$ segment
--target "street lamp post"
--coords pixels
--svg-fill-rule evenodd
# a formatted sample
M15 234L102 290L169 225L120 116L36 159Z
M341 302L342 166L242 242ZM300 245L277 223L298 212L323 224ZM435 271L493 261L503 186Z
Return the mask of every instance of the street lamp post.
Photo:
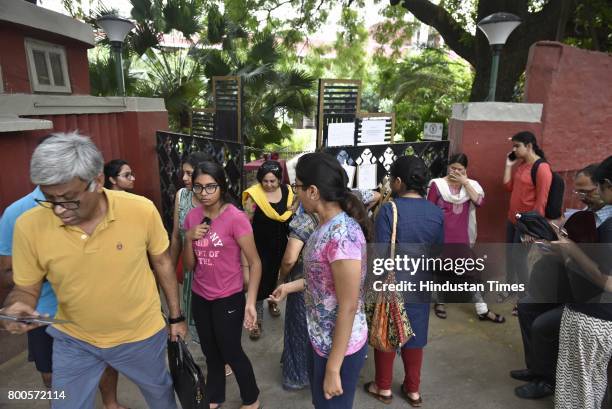
M499 12L490 15L484 18L477 24L479 29L485 34L492 49L492 59L491 72L489 86L489 91L486 101L495 101L496 86L500 55L503 47L508 37L517 26L521 24L521 19L517 16L510 13Z
M111 44L111 48L115 58L115 67L119 89L119 94L125 97L125 85L122 66L122 47L126 36L135 26L130 20L119 17L115 15L105 15L96 20L98 24L106 34Z

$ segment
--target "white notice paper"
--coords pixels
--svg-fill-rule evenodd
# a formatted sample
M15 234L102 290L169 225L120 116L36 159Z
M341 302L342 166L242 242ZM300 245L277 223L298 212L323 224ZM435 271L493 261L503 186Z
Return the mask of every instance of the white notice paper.
M385 139L386 119L363 119L361 125L361 133L360 144L385 144Z
M327 146L354 146L354 140L355 126L354 122L349 122L347 123L330 123L328 126L328 131Z
M341 165L347 173L348 179L347 187L352 189L356 171L356 167L345 163Z
M378 186L377 179L377 164L363 164L358 166L357 177L357 189L374 189Z

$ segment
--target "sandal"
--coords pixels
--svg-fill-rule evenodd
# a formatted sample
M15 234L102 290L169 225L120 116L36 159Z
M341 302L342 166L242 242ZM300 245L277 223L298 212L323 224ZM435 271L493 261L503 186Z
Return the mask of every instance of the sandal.
M276 303L269 303L268 308L269 306L269 311L271 316L275 317L279 317L281 314L281 312Z
M446 312L444 304L439 303L435 303L437 304L434 304L434 312L437 317L441 319L446 319L447 317L447 312Z
M489 310L486 313L478 315L479 320L482 321L487 320L495 323L499 323L500 324L505 322L505 318L504 317ZM492 318L489 315L491 313L496 317Z
M230 366L226 364L225 367L225 375L226 377L232 375L233 372Z
M250 330L249 337L252 340L258 340L261 336L262 331L261 327L261 323L257 322L257 327Z
M365 384L364 385L364 391L370 395L371 396L385 404L390 404L392 401L393 397L392 393L391 395L383 395L379 393L370 391L370 386L374 385L377 389L379 388L376 386L374 380Z
M405 398L412 407L419 407L423 404L422 396L418 396L420 397L418 399L414 399L410 397L408 393L405 389L403 384L402 384L400 389L403 397Z
M513 309L512 310L512 315L514 316L518 316L518 309L517 305L514 305Z

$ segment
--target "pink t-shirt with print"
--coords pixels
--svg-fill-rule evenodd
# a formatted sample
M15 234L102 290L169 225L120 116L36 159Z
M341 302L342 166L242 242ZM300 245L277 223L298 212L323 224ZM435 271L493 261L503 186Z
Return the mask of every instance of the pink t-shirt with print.
M192 245L195 256L196 262L192 284L192 291L208 300L220 299L242 291L244 282L240 257L241 250L237 242L239 238L252 233L252 228L247 216L233 205L228 205L217 218L212 221L208 232L199 240L193 241ZM185 218L184 227L186 231L201 223L205 215L202 207L198 207L191 210Z

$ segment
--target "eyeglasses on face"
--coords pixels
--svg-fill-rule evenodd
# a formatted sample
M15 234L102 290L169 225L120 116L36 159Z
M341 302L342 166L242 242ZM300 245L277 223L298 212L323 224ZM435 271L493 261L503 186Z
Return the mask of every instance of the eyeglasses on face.
M194 184L192 188L193 192L197 194L201 194L204 190L207 194L212 194L216 192L216 191L219 187L219 185L215 183L211 184L204 185L198 184Z
M306 185L294 183L290 185L293 192L293 193L297 193L298 188L302 188Z
M584 197L589 195L594 192L597 188L596 187L588 190L574 190L573 193L581 197Z
M41 206L50 209L54 209L57 205L67 210L77 210L80 206L80 200L60 201L54 201L34 199L36 203ZM92 192L95 188L96 185L92 179L87 185L84 191L79 194L79 197L83 193L88 192Z
M135 179L135 173L133 172L124 172L126 173L118 174L118 177L122 177L128 179Z

